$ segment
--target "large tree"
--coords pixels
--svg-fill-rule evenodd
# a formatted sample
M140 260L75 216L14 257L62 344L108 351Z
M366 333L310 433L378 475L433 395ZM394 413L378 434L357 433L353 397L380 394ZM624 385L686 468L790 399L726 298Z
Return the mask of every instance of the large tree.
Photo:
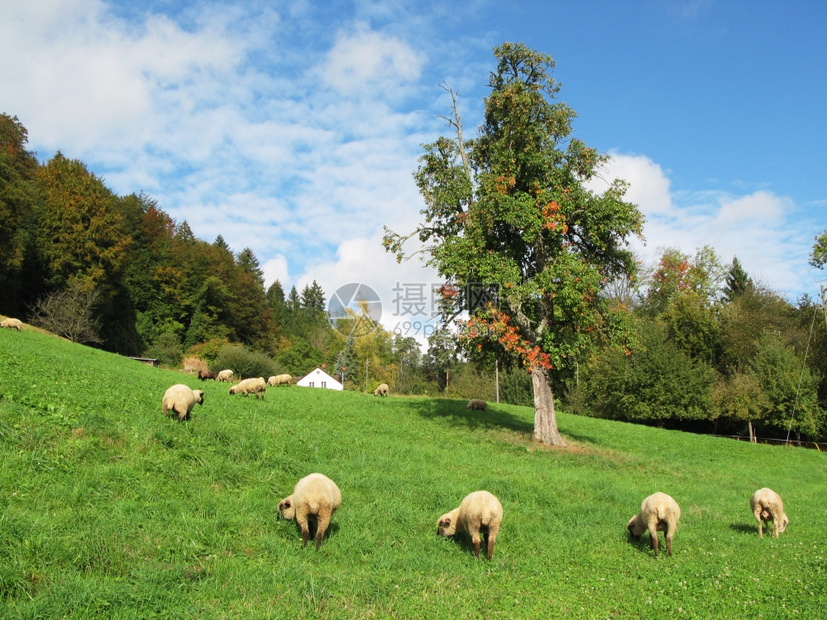
M451 91L454 115L447 119L456 134L427 145L415 178L425 202L424 223L406 237L386 229L385 247L402 259L404 242L415 235L423 244L429 261L448 282L443 289L447 313L456 313L464 306L470 313L463 340L473 350L490 349L500 356L516 354L531 371L535 409L534 437L544 444L565 445L558 431L548 371L572 363L593 337L601 334L614 343L622 342L629 311L600 293L607 282L635 272L635 262L625 243L632 236L641 234L643 218L636 206L623 200L627 184L617 179L599 193L589 183L608 158L571 136L574 111L556 98L560 87L551 75L554 65L550 56L530 50L522 44L505 43L494 50L498 65L489 78L490 95L485 99L484 122L476 139L464 141L455 92Z

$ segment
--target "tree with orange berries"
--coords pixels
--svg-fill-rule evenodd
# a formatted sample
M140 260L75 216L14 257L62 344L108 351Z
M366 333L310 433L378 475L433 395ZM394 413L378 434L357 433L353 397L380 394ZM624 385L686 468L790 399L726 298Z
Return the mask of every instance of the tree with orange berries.
M485 101L484 122L477 137L465 141L455 93L446 87L453 100L452 116L446 118L456 136L442 137L425 146L415 178L426 205L422 212L425 221L405 237L386 228L384 246L401 260L405 255L404 243L415 236L424 244L422 253L447 281L443 289L443 315L449 320L468 315L461 323L460 340L469 349L520 359L532 375L535 409L534 438L544 444L565 445L557 426L549 372L575 362L576 356L597 337L625 348L632 331L626 327L629 310L601 293L606 285L620 276L634 277L636 265L626 241L642 232L643 218L636 205L623 200L627 185L618 179L598 193L589 185L608 158L571 135L574 110L556 99L560 85L550 76L555 64L550 56L527 49L526 45L505 43L494 50L498 65L489 80L490 94Z

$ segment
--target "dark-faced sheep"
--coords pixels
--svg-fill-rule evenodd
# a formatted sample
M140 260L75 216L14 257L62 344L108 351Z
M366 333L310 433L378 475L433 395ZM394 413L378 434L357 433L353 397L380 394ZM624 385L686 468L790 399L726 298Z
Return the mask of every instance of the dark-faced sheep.
M224 369L226 370L219 371L217 377L217 382L231 382L233 379L233 371L229 369Z
M468 402L467 407L468 410L472 410L487 411L487 405L486 401L478 399L473 399Z
M486 491L477 491L466 496L462 501L459 507L441 516L437 521L438 535L445 536L453 536L463 530L470 535L476 557L479 557L481 539L480 534L484 537L487 548L487 559L492 558L495 543L503 518L503 508L497 497Z
M276 387L282 385L287 385L288 387L292 385L292 376L289 374L282 374L269 377L267 382L269 386Z
M19 319L13 318L8 318L0 321L0 327L4 328L15 329L19 332L23 329L23 323Z
M382 383L374 390L373 395L375 396L379 396L386 397L389 393L389 387L386 383Z
M209 379L214 380L218 380L218 373L214 371L206 370L199 370L198 374L198 378L203 381Z
M179 421L189 420L195 404L203 404L204 400L204 393L200 390L193 390L187 386L182 384L176 384L167 389L163 396L162 405L163 414L168 416L168 412L172 411L176 413Z
M229 389L229 395L242 394L246 396L251 393L257 398L264 399L266 388L266 383L262 377L250 378L243 380Z
M773 536L778 539L780 533L783 533L789 523L789 519L785 513L782 499L776 492L768 488L762 488L757 491L751 496L750 505L754 517L758 523L759 536L763 539L763 528L768 526L768 524L771 520L773 524Z
M301 531L302 542L304 547L311 536L310 526L315 523L315 530L316 550L320 548L325 532L329 525L332 515L341 505L342 498L340 490L332 480L320 473L313 473L303 478L297 482L291 495L281 500L278 506L278 518L288 520L296 519Z
M657 557L659 544L658 531L663 531L665 535L667 554L672 556L672 541L677 528L681 512L678 504L673 498L663 492L657 492L644 499L639 513L628 522L627 528L634 539L639 540L643 533L648 529L651 539L655 557Z

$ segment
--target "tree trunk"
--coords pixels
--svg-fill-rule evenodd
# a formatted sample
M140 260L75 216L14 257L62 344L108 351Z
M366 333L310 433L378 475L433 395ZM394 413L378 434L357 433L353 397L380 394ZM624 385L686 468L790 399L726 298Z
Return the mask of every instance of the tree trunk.
M755 436L755 433L751 420L748 420L749 430L750 439L750 443L757 443L757 440Z
M566 445L558 430L552 392L549 383L547 370L539 366L532 366L531 373L534 397L535 416L534 429L534 438L541 443L556 446L565 447Z

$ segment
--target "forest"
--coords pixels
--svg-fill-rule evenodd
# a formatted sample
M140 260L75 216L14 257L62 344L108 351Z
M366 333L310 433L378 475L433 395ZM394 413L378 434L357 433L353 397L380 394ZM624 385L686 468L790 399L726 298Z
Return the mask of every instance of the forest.
M323 364L333 376L344 373L346 390L369 390L386 381L396 394L440 394L457 398L481 398L526 405L532 402L531 378L515 357L474 354L461 346L449 325L435 330L424 351L413 338L394 334L380 327L354 338L344 320L332 325L327 315L325 293L317 283L286 291L278 280L267 287L257 258L249 247L234 252L220 235L211 242L196 238L186 221L175 222L152 197L143 193L117 196L81 162L59 153L41 163L28 146L28 132L16 117L0 113L0 314L19 318L79 342L124 355L157 358L165 367L182 368L195 359L213 369L234 366L240 374L304 374ZM690 256L676 249L665 249L657 264L642 268L638 279L605 282L600 293L608 303L624 307L632 317L626 350L606 347L599 338L549 373L555 399L570 413L705 433L813 440L827 438L827 316L820 300L806 295L792 303L749 276L736 257L724 266L712 248L703 247ZM816 240L811 263L824 268L827 233Z

